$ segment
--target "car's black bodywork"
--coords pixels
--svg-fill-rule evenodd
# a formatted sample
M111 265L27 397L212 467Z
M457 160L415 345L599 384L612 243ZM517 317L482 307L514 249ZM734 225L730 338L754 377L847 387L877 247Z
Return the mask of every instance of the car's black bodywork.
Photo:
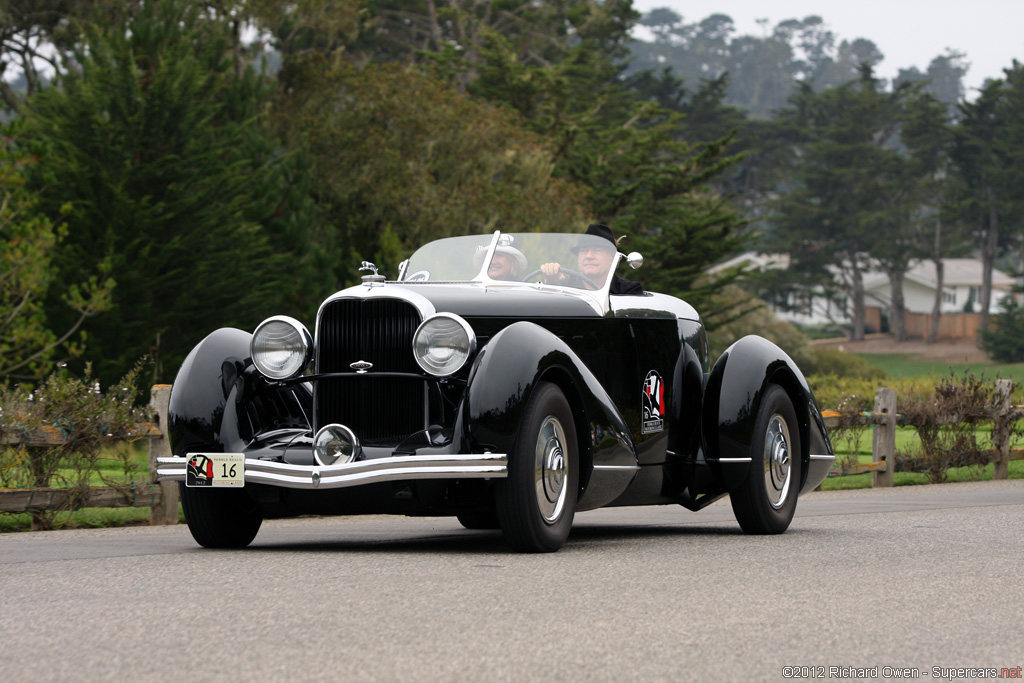
M696 511L726 493L755 499L770 469L772 439L785 472L796 478L761 515L782 509L783 522L741 522L748 531L771 533L786 529L797 493L818 486L832 465L832 448L811 391L796 364L780 348L760 337L741 338L710 367L705 331L696 310L678 299L656 294L616 297L603 292L582 294L544 285L483 282L371 282L336 293L320 307L314 338L313 373L286 380L270 380L252 365L249 333L232 329L216 330L196 346L179 371L171 396L169 429L175 457L162 464L161 475L182 480L183 462L190 453L245 453L245 489L233 491L183 489L188 520L203 545L244 545L250 541L224 531L243 507L248 519L305 514L394 513L412 515L458 515L466 526L501 526L515 548L553 551L565 538L533 542L510 535L511 518L522 514L512 492L513 463L532 437L531 395L551 383L567 404L572 417L547 422L572 429L575 438L555 438L556 452L574 440L577 451L563 462L559 454L551 487L559 488L572 463L574 490L568 494L568 525L574 512L607 506L678 504ZM477 346L471 359L452 376L433 377L418 366L412 355L412 336L422 321L439 313L456 314L472 328ZM324 467L313 454L313 436L327 423L347 424L359 439L359 453L349 466ZM768 410L761 405L766 393L793 407ZM233 502L208 506L207 497L231 493ZM356 371L357 361L373 366L371 371ZM538 474L536 489L548 485Z

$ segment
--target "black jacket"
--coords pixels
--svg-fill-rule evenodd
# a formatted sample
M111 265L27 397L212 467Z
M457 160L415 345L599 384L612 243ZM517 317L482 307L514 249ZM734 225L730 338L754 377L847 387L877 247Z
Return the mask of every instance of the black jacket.
M609 293L612 295L634 295L639 296L645 294L640 283L626 280L614 274Z

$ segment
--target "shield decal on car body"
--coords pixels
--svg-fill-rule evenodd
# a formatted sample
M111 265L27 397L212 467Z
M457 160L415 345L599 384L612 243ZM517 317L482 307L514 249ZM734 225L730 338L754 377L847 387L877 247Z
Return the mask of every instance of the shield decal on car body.
M642 395L642 433L646 434L663 431L665 410L664 397L664 386L662 378L657 371L651 370L647 375L644 381Z

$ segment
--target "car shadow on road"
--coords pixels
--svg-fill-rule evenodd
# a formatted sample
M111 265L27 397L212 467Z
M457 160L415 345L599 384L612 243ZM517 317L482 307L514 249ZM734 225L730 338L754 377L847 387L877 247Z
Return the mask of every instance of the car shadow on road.
M411 534L387 538L367 538L364 529L358 538L345 538L342 530L336 539L319 537L315 540L271 541L257 539L247 552L279 552L374 553L378 552L391 553L484 555L512 553L499 531L459 530L443 533ZM607 524L589 524L574 527L562 552L569 552L602 543L626 542L648 540L709 537L764 538L755 536L746 536L738 526L657 525L643 527ZM790 530L786 534L803 533L810 530Z

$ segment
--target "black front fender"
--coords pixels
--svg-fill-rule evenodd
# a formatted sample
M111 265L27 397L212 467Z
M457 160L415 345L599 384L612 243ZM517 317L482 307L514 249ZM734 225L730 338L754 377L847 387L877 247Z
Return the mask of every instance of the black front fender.
M178 372L173 384L169 404L168 428L172 450L175 456L201 450L219 452L239 452L261 431L278 428L309 429L311 396L305 385L282 386L269 384L255 369L249 356L250 333L232 328L221 328L208 335L189 353Z
M833 450L818 407L806 379L793 360L780 348L762 337L748 336L741 339L727 349L713 366L707 382L702 417L704 452L709 465L726 490L734 490L745 478L749 469L755 423L764 393L769 384L777 384L786 391L795 408L800 429L802 486L807 481L811 454L831 455Z
M474 453L487 448L495 452L511 453L529 397L541 381L551 381L560 387L572 409L580 450L581 488L589 490L576 509L584 509L605 504L619 495L632 479L638 468L637 456L625 421L609 396L593 374L565 342L544 328L530 322L517 322L497 333L478 355L470 372L464 407L465 440Z

